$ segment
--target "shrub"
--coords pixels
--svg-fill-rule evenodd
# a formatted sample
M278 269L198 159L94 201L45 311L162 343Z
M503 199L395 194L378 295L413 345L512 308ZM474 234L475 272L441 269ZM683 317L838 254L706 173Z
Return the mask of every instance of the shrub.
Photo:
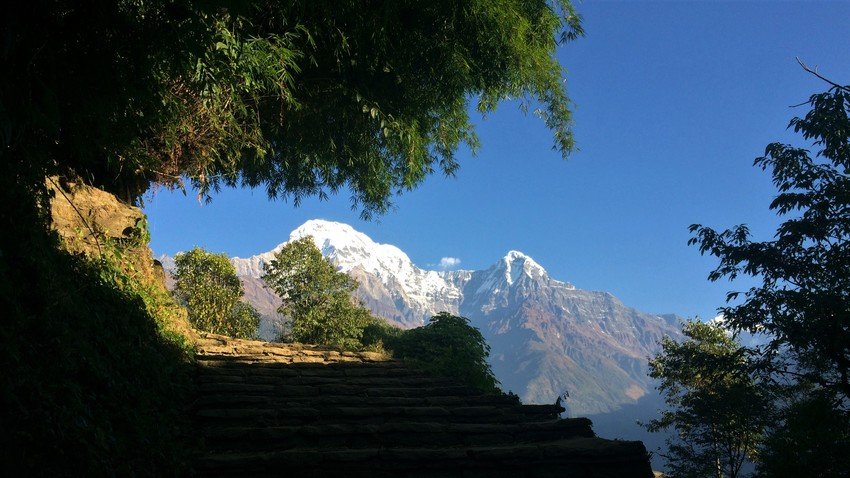
M472 326L467 318L452 315L446 312L441 312L429 320L425 326L404 331L388 344L396 357L412 362L430 371L456 378L487 393L500 393L499 385L487 361L491 349L478 329Z
M386 352L402 334L403 330L379 318L374 318L363 329L361 341L362 347L367 350L382 352Z

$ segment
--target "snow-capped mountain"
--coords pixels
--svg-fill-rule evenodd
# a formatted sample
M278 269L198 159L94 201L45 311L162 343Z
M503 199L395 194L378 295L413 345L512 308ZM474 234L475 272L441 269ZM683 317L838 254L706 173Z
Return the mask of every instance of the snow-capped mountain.
M491 364L504 389L518 394L527 403L552 403L561 392L568 391L570 412L581 414L603 413L635 401L652 389L647 373L646 357L657 352L659 339L664 335L679 336L678 318L671 315L662 316L642 313L626 306L609 293L579 290L570 284L553 279L540 264L521 252L510 251L486 270L435 271L419 268L397 247L376 242L346 224L312 219L291 233L289 240L311 236L317 246L339 269L352 275L361 284L356 295L377 315L405 328L423 325L429 317L443 310L467 317L481 330L491 347ZM264 316L260 332L267 338L273 338L277 317L275 311L280 301L260 280L264 266L285 243L268 252L247 258L232 258L233 262L245 286L246 297Z
M415 266L406 254L395 246L377 243L364 234L357 231L347 224L320 220L311 220L291 232L289 242L310 236L323 255L331 259L339 270L354 275L361 284L361 293L368 303L376 296L389 296L399 310L391 317L386 317L404 328L422 325L427 318L439 311L458 308L450 305L459 302L461 291L454 276L461 275L442 271L423 270ZM258 279L262 276L263 268L286 243L286 241L268 252L244 259L236 257L232 261L240 277Z
M647 357L659 352L659 339L665 335L681 338L678 316L647 314L626 306L610 293L580 290L568 283L553 279L540 264L520 251L510 251L485 270L434 271L417 267L403 251L392 245L378 243L346 224L312 219L291 232L289 240L310 236L318 247L338 268L354 277L360 285L356 294L374 314L404 328L419 327L438 312L446 311L466 317L479 328L491 347L491 365L503 388L518 394L525 403L550 403L566 390L571 395L567 405L570 413L586 415L609 412L635 402L654 389L647 374ZM262 281L263 268L286 243L252 257L231 259L245 287L245 298L261 312L260 336L270 341L277 335L280 319L276 313L280 300ZM170 258L161 257L167 270Z

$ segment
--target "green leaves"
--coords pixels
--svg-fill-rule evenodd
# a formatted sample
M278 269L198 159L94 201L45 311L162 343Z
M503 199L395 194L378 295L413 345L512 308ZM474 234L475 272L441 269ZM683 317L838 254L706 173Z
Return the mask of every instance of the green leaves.
M686 338L681 344L667 337L662 340L662 352L650 360L650 376L659 380L659 388L669 409L644 426L650 431L655 432L671 428L676 431L676 439L668 439L668 451L664 456L667 460L670 476L702 476L737 477L744 462L755 458L765 429L771 417L772 405L768 391L753 373L754 367L749 351L743 347L720 325L703 323L695 320L684 324L683 333Z
M386 345L393 350L394 356L411 361L429 370L458 379L487 393L500 393L497 381L487 361L491 349L479 330L472 326L467 318L452 315L446 312L441 312L430 319L425 326L404 331L398 338L389 341Z
M782 350L792 353L794 361L806 380L828 389L844 399L850 397L850 297L850 176L850 94L846 88L834 87L829 92L811 96L810 103L812 108L804 118L794 118L789 125L817 148L813 155L808 149L777 143L768 145L763 156L755 159L755 165L770 171L779 193L769 207L786 220L778 228L773 241L752 242L748 228L741 226L721 232L697 224L691 227L694 236L689 243L699 244L700 252L717 256L721 264L709 275L712 280L746 274L760 279L762 284L745 292L743 303L721 309L730 324L735 328L766 333L773 338L766 352L767 356Z
M768 207L783 219L772 240L754 241L745 225L719 232L701 225L690 226L693 237L688 243L699 245L700 253L716 256L720 263L709 275L709 280L734 279L741 274L755 277L759 284L743 292L729 292L729 301L743 299L720 310L732 328L765 334L770 342L759 350L758 368L782 385L779 390L786 404L765 445L765 461L760 467L767 476L833 476L836 469L846 469L846 461L836 457L847 456L847 436L850 425L846 402L850 397L850 87L834 85L828 92L812 95L809 101L810 109L804 118L793 118L788 126L812 144L810 148L778 143L767 145L764 156L755 159L755 165L770 173L779 193ZM836 422L822 428L826 433L814 433L811 424L799 419L801 410L816 420ZM822 450L842 450L831 454Z
M194 327L200 330L241 338L254 338L259 324L259 314L248 304L240 301L243 294L242 286L235 269L225 254L214 254L197 247L188 252L177 255L175 259L176 270L174 275L175 283L175 295L187 308L190 321Z
M17 168L37 179L49 174L76 173L132 202L154 182L181 188L186 179L206 197L223 186L265 187L271 198L321 197L348 188L354 205L366 216L387 211L395 194L415 187L436 170L448 175L458 168L456 152L465 146L474 151L479 143L468 113L474 97L482 114L490 112L504 99L519 98L526 110L532 105L553 132L555 148L565 156L573 149L571 116L561 68L554 56L557 43L581 36L580 18L568 1L488 0L417 2L387 0L365 4L356 1L210 5L171 1L96 3L86 6L47 3L8 17L5 24L10 30L7 60L10 74L3 77L0 119L4 155L15 158Z
M375 320L367 309L353 300L351 294L357 287L356 281L344 273L338 271L313 243L312 237L306 237L287 243L266 266L263 279L278 295L283 300L278 312L291 322L291 330L288 339L300 342L336 346L349 349L360 348L364 328Z

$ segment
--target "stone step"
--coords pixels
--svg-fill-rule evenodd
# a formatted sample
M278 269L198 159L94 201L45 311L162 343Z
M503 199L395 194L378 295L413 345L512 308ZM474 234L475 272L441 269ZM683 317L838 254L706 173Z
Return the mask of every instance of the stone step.
M221 354L241 353L246 354L268 353L285 354L297 353L308 354L335 354L351 356L358 356L365 354L373 356L384 355L371 352L359 352L345 351L334 347L311 344L272 342L267 342L255 340L238 339L214 334L202 333L195 340L195 348L198 353Z
M268 394L278 397L300 396L345 395L387 397L407 397L452 396L462 396L479 395L480 391L461 385L446 385L422 387L385 385L379 382L369 385L332 384L314 385L289 385L278 382L272 383L254 383L211 382L198 384L199 393L243 393Z
M427 407L459 408L464 410L498 408L506 413L515 413L530 417L557 418L564 409L556 405L523 405L504 395L470 395L466 396L448 395L440 395L420 397L373 396L364 395L327 395L315 396L309 395L282 397L263 393L239 395L224 393L203 395L195 403L196 410L213 409L240 409L249 408L255 410L301 408L314 408L320 411L342 407L347 408L367 408L379 413L384 409L404 407L408 408Z
M209 407L216 408L222 408L245 405L252 407L261 406L269 407L274 406L284 407L303 406L307 405L318 408L326 406L421 406L458 406L495 405L514 406L519 405L515 398L504 395L436 396L428 397L375 397L352 395L332 395L289 397L282 397L266 394L255 394L251 393L239 394L223 392L224 393L208 393L201 396L194 402L197 408Z
M435 376L383 355L365 352L348 352L312 345L268 343L236 339L210 334L200 334L195 380L198 395L194 403L194 419L202 450L195 472L201 476L265 476L296 475L300 478L335 476L380 478L403 476L487 477L648 478L653 475L642 443L595 439L589 419L556 419L562 408L555 405L521 405L515 397L484 394L455 380Z
M284 377L299 376L372 376L376 377L393 376L427 376L424 372L409 367L399 362L379 362L367 364L359 363L305 363L295 364L255 361L253 362L243 360L221 359L210 360L199 357L196 362L198 366L198 374L241 374L245 375L264 374Z
M448 386L455 385L458 383L450 379L427 376L406 375L391 377L369 377L357 376L351 377L342 375L334 376L311 375L305 376L279 377L274 375L252 374L226 374L217 373L213 374L198 374L196 379L198 383L252 383L271 384L280 383L288 386L305 385L354 385L373 386L377 384L383 387L392 386Z
M321 424L309 426L259 427L218 427L201 430L207 449L219 451L259 451L282 450L298 447L366 448L371 447L416 447L431 448L435 447L488 445L537 442L582 437L586 438L593 437L590 421L586 419L570 419L536 423L496 424L491 423L477 424L439 423L389 423L373 425L331 424Z
M310 363L379 363L392 360L386 355L369 352L306 351L281 351L270 349L264 350L251 350L227 352L221 352L205 350L196 350L196 358L208 361L221 361L225 360L246 363L291 363L295 364Z
M283 472L300 476L335 476L341 473L348 477L436 476L455 477L480 476L522 478L526 477L607 478L648 478L653 476L646 455L646 451L641 442L613 441L594 438L576 438L536 444L439 448L411 448L405 447L346 449L327 447L294 449L263 452L209 454L199 461L197 471L204 476L280 476Z
M445 407L433 406L373 406L347 407L343 406L318 408L312 407L261 407L253 406L249 408L203 408L196 411L195 416L201 423L219 425L235 424L302 425L318 423L369 423L376 424L401 421L447 423L513 423L552 420L551 416L544 414L533 408L519 407L489 406Z

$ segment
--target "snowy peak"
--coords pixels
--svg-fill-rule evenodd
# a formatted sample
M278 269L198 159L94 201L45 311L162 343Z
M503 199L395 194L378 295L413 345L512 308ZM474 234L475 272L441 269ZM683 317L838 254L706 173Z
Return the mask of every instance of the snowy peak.
M416 267L405 253L393 245L377 243L367 236L346 224L318 219L308 221L292 231L288 242L280 244L271 251L245 259L239 258L231 259L239 275L243 276L262 277L264 265L271 261L274 255L289 242L310 236L324 256L331 260L341 272L351 272L356 268L378 279L384 286L401 294L393 299L404 303L406 307L432 315L438 311L430 309L438 298L451 298L456 301L460 296L460 289L446 275L438 271L424 270Z
M470 297L475 297L479 300L489 300L497 295L504 294L512 290L521 289L531 281L547 287L559 287L571 290L576 289L570 284L551 279L546 270L529 256L519 251L511 250L501 259L485 271L476 271L472 272L476 284L475 291Z
M364 234L357 231L349 225L341 223L317 219L309 220L290 233L289 242L309 236L312 236L317 246L326 256L342 249L359 250L368 250L376 248L377 244ZM285 243L278 246L282 247Z
M519 251L510 250L497 265L497 269L503 269L505 280L508 285L512 285L524 275L533 279L548 278L548 275L544 268L537 263L530 257Z
M247 275L258 278L262 276L264 265L289 242L310 236L323 255L331 259L341 271L347 272L355 267L359 266L371 272L381 271L398 273L412 265L407 255L395 246L376 243L367 236L346 224L330 221L315 219L306 222L290 233L289 241L280 244L268 252L247 258L232 258L239 275Z
M289 240L268 252L246 258L233 258L232 262L236 268L238 275L259 278L263 275L265 265L289 242L310 236L324 256L333 262L340 271L351 273L365 273L378 281L368 287L384 287L395 303L423 317L428 317L442 310L457 310L465 295L471 292L478 297L489 297L517 287L530 281L551 286L575 289L570 285L551 279L545 269L530 257L520 251L512 250L486 271L439 271L422 269L414 265L408 256L396 246L378 243L365 234L346 224L326 220L314 219L306 222L291 232ZM465 289L470 282L476 286L470 290Z
M358 266L367 271L376 273L380 276L389 273L394 275L410 273L414 266L407 255L397 247L390 245L377 243L367 236L346 224L323 220L309 220L290 233L290 242L311 235L316 246L322 251L323 255L334 261L341 270L347 272ZM277 250L285 244L281 244Z

